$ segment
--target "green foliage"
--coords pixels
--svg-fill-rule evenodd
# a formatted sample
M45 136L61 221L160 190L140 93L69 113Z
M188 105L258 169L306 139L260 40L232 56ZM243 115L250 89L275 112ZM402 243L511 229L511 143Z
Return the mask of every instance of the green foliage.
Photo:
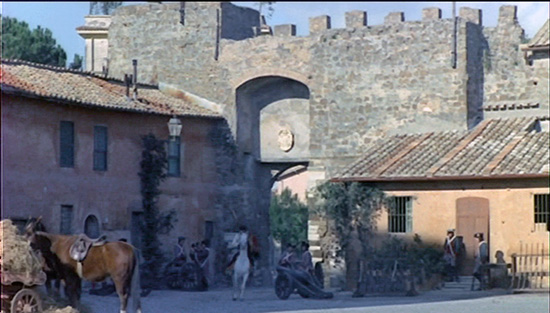
M75 54L72 61L69 66L70 69L80 70L82 69L83 61L83 57L77 54Z
M67 58L66 53L53 37L50 29L38 27L31 31L30 26L25 22L19 21L15 18L6 17L2 16L2 58L26 60L32 62L56 66L65 67Z
M141 137L143 146L142 159L140 163L141 170L138 174L141 182L141 187L142 203L144 215L144 224L141 225L142 231L142 254L145 261L143 267L143 274L146 280L154 280L159 277L160 271L160 266L164 261L164 257L160 249L161 243L158 238L158 234L169 232L173 227L173 222L175 214L173 210L164 215L160 213L157 205L159 197L161 193L159 187L160 183L166 178L167 162L166 152L163 141L159 140L152 134Z
M385 241L380 249L372 251L369 257L374 263L379 262L389 262L386 266L390 266L396 260L401 260L403 266L411 271L413 275L419 278L424 273L427 277L437 273L443 273L444 269L443 252L439 246L424 244L418 234L415 233L414 242L408 244L404 241L395 237L392 237Z
M117 8L123 4L123 2L90 2L90 7L89 14L92 15L111 15L114 11Z
M334 221L335 228L339 238L341 246L344 251L349 245L352 239L353 232L356 232L361 243L362 247L361 255L363 259L368 253L369 240L373 230L375 230L375 222L387 198L385 194L379 190L360 183L338 183L326 182L316 187L314 192L317 202L315 205L315 212L321 216L325 216Z
M307 240L308 207L299 200L296 194L293 195L289 188L285 188L280 195L273 195L270 207L270 227L273 238L281 242L282 246L284 247L289 243L297 244Z

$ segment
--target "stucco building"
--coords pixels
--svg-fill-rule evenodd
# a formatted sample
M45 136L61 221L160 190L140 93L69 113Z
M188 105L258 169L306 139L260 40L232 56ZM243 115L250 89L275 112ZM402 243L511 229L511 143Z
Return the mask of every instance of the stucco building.
M133 86L128 86L122 81L83 72L20 61L2 60L2 217L17 220L41 216L48 230L55 233L86 233L93 237L106 233L110 241L125 238L140 248L140 223L143 219L142 198L139 174L143 148L141 136L151 134L165 142L169 163L167 171L168 177L160 185L161 193L158 205L163 213L174 209L176 221L172 231L161 236L165 249L170 252L178 236L185 236L192 242L207 238L215 240L215 225L220 219L219 211L213 204L220 181L216 168L219 142L214 141L225 122L219 114L201 105L201 99L188 94L183 99L162 93L156 86L137 84L135 97ZM181 120L182 130L179 136L170 138L167 123L174 116Z
M411 240L416 233L428 244L443 244L447 229L456 229L456 234L463 237L466 249L465 262L461 269L463 275L471 275L477 240L472 236L477 232L483 232L488 243L491 262L495 262L495 252L501 250L509 263L511 254L520 252L520 244L539 244L548 253L548 233L550 229L549 151L548 146L550 139L547 127L541 125L548 124L548 116L537 118L528 117L518 118L486 119L471 131L435 132L394 136L382 139L371 146L360 159L352 164L340 174L334 176L333 181L350 182L363 182L382 190L395 199L395 207L383 211L378 221L378 232Z

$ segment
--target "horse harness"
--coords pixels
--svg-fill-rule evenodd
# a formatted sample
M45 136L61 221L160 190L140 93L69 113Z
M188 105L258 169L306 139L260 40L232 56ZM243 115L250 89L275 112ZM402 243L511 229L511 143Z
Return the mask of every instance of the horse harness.
M75 242L71 246L69 251L70 253L70 257L77 262L77 273L81 279L82 277L82 263L85 259L91 247L104 245L107 241L105 235L99 238L95 239L90 238L84 234L79 234Z

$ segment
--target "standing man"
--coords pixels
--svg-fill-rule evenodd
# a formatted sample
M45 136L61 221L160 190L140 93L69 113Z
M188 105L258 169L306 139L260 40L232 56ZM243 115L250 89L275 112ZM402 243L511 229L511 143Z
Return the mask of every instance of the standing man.
M473 277L479 281L480 287L476 290L482 290L486 287L484 282L486 273L485 265L489 262L488 246L484 239L484 233L477 233L473 236L478 239L478 246L475 253L475 263ZM471 288L473 290L474 284L473 280Z
M444 245L444 259L447 265L447 274L449 278L450 276L450 281L454 281L459 282L458 271L456 266L456 262L458 253L458 241L456 240L455 231L454 229L448 229L447 234Z
M301 269L307 272L312 275L313 275L313 270L312 255L310 251L309 250L309 246L308 242L304 241L302 241L301 246L302 253L301 260Z
M181 236L179 237L178 238L178 242L174 247L174 262L177 264L185 263L187 258L187 252L186 254L185 244L186 238L182 236Z

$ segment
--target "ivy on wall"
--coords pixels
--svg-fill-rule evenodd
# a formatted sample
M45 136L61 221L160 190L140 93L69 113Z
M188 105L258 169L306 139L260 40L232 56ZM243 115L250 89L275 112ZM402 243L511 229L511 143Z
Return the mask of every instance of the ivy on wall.
M142 254L144 261L142 272L146 284L152 284L159 277L164 259L161 249L161 243L158 238L158 234L168 232L172 229L175 215L175 211L173 210L163 214L159 211L158 204L158 199L161 193L159 187L161 183L166 177L167 163L167 159L164 142L157 139L152 133L141 137L143 149L139 175L141 184L142 205L144 218L141 226L142 234Z

